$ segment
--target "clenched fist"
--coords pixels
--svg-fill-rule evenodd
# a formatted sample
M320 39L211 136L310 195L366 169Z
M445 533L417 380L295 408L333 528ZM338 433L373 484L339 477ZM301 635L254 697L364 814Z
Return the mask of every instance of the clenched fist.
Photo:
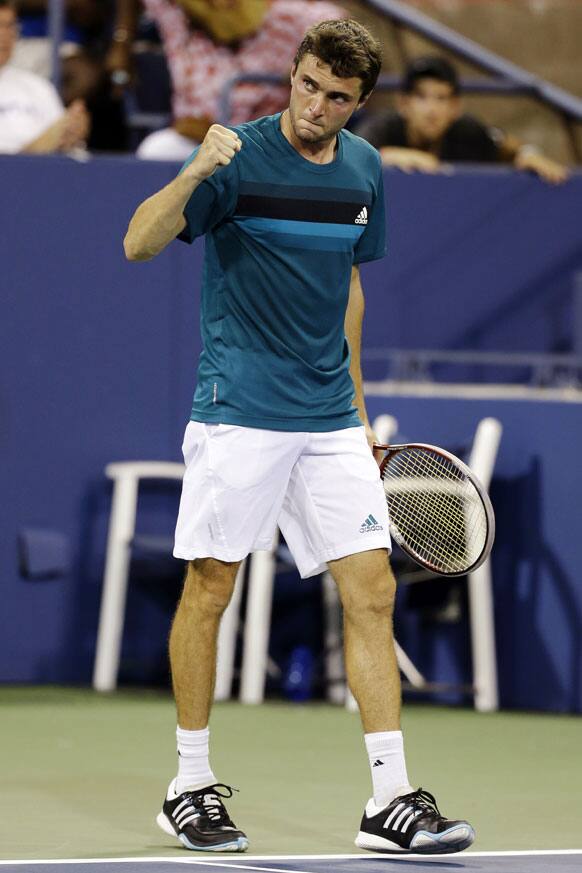
M201 181L211 176L219 166L227 166L241 149L242 143L236 133L215 123L210 127L193 161L183 173L194 176Z

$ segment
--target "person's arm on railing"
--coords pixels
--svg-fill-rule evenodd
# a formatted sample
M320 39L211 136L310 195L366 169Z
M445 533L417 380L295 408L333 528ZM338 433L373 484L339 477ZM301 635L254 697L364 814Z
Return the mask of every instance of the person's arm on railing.
M536 146L521 143L516 137L495 128L495 137L501 161L512 164L516 169L532 172L551 184L560 184L567 180L569 172L565 166L547 157Z
M437 157L431 153L417 149L403 147L385 146L379 149L383 165L396 167L406 172L417 171L433 173L438 172L441 167L441 163Z
M84 102L80 100L76 100L65 110L60 118L48 127L37 137L20 150L21 154L44 154L65 153L77 147L85 147L90 130L90 117Z

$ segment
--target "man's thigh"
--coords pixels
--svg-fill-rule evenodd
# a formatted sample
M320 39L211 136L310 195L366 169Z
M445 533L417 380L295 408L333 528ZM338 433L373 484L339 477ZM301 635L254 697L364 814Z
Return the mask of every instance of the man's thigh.
M305 435L220 424L188 423L184 440L183 451L186 466L176 530L174 556L187 560L210 557L227 562L241 561L250 551L271 548L278 517L292 469L305 441Z
M279 519L280 526L302 576L307 577L323 571L328 562L354 554L380 549L390 550L387 507L377 465L366 440L364 427L325 433L312 434L293 468Z

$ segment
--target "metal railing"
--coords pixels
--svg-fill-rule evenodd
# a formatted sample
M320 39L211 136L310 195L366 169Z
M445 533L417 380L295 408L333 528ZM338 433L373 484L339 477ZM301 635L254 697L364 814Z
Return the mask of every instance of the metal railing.
M61 70L60 47L63 41L65 21L65 0L49 0L48 13L48 29L51 40L51 79L55 87L60 90L62 77Z
M529 384L536 387L569 387L582 390L582 356L573 354L555 354L461 351L415 349L408 350L388 348L369 348L361 350L362 363L383 363L387 367L382 379L407 382L434 382L438 380L434 371L438 366L457 367L478 367L484 375L488 367L503 370L508 374L512 370L529 370ZM522 377L518 384L525 384Z

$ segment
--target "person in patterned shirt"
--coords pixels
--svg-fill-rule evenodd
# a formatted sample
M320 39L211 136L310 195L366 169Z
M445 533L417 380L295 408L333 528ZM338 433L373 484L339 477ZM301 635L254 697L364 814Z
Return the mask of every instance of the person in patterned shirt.
M344 18L347 12L325 0L273 0L267 3L256 0L196 0L142 0L145 11L158 27L168 62L172 84L173 126L150 134L140 145L137 154L140 158L185 160L213 123L220 121L220 97L225 84L237 74L267 73L287 77L298 45L307 29L323 20ZM288 85L241 83L231 91L229 123L235 125L280 111L286 106L289 94ZM117 13L113 48L109 58L109 66L117 80L129 79L131 44L138 12L139 0L117 0Z

